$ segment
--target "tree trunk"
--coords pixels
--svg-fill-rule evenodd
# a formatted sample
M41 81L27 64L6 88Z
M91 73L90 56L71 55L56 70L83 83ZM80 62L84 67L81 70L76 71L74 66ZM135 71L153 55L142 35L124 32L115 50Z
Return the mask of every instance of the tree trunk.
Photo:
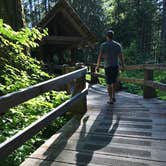
M18 30L24 27L25 26L25 22L23 9L22 4L22 0L0 0L0 18L2 18L3 19L5 23L9 24L13 29L17 31Z
M49 12L48 11L48 0L44 0L44 5L45 13Z
M163 51L162 49L163 54L161 54L165 57L163 57L165 61L166 59L166 55L164 55L166 50L166 0L163 0L163 13L162 28L162 41Z

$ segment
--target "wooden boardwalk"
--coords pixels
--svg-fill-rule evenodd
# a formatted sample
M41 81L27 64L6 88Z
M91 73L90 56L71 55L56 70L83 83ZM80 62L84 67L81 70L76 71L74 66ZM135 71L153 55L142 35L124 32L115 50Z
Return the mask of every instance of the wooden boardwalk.
M108 97L105 88L99 85L95 85L89 89L88 102L88 111L80 121L76 118L74 118L59 131L48 140L37 150L22 163L21 166L68 166L72 165L83 166L89 165L90 166L98 165L117 166L166 166L166 102L155 99L144 100L142 97L124 92L117 93L117 102L113 105L108 105L107 102Z

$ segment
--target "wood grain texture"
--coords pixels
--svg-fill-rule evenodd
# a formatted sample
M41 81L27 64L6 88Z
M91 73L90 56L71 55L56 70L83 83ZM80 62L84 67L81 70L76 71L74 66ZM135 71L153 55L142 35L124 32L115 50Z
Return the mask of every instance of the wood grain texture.
M79 166L77 165L92 166L106 165L131 166L165 166L166 162L166 134L164 133L166 125L165 119L166 109L161 109L166 106L166 102L155 99L144 99L140 96L135 95L125 92L119 92L116 94L117 102L112 105L106 103L108 98L106 87L99 85L93 85L89 90L88 97L88 112L80 119L74 118L48 140L22 163L21 166L38 166L40 165L47 166L49 161L49 165L55 165L59 162L59 165L72 165ZM160 117L159 114L163 114Z
M19 90L19 91L8 94L0 97L0 113L2 113L7 112L9 108L13 107L35 97L49 91L54 90L60 90L62 86L63 91L64 89L64 87L63 86L75 79L77 79L84 76L86 74L87 68L83 68L73 72L57 77L49 80L32 86L24 89Z
M69 100L68 100L41 118L33 123L29 126L12 137L4 142L0 144L0 159L2 159L11 153L25 142L31 138L36 134L42 129L52 123L53 120L62 115L69 110L70 105L71 106L82 99L84 99L88 92L88 88L86 86L86 88L79 93L78 93Z

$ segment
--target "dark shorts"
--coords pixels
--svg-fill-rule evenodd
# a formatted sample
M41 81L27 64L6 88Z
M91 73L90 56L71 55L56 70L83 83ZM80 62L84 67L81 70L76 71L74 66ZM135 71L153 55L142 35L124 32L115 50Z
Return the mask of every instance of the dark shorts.
M119 70L118 66L114 66L116 67L109 67L105 68L106 83L109 85L113 84L111 83L116 83L117 81Z

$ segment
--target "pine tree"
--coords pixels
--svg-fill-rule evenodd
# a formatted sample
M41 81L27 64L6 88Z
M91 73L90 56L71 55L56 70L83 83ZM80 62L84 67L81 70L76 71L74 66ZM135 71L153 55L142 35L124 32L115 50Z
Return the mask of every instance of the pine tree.
M162 21L162 55L164 60L166 60L166 53L165 55L166 47L166 0L163 0L163 12L162 16L163 14Z
M25 26L24 15L22 4L22 0L1 0L0 3L0 18L2 18L3 19L5 23L9 24L13 29L17 31L18 30Z

